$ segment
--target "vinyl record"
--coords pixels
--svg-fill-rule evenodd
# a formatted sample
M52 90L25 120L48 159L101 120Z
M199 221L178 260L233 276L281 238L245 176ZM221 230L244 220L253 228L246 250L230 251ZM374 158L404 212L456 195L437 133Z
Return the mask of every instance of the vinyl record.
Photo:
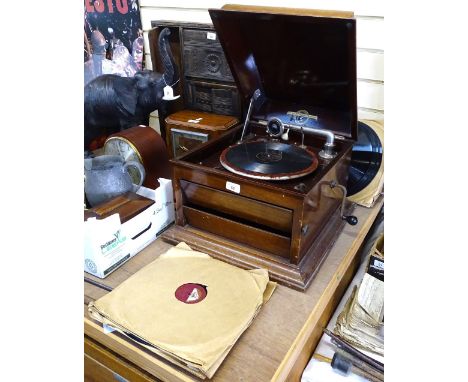
M302 148L295 145L278 142L262 141L251 141L228 147L221 153L220 162L227 170L237 174L256 179L273 180L283 180L297 178L304 176L314 171L318 165L318 160L316 154L306 148Z
M352 153L347 186L348 196L354 195L362 190L369 185L379 171L382 162L383 154L383 145L377 133L369 126L362 122L358 122L358 138L352 149Z

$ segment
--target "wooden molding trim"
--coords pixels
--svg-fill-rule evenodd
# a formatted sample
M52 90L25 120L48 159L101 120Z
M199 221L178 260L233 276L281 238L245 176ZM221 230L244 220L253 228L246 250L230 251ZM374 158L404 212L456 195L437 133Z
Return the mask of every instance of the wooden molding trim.
M221 9L225 10L238 11L243 11L263 13L282 14L292 15L313 16L329 17L344 18L354 18L354 12L350 11L325 10L313 9L290 8L282 7L258 6L247 5L229 4L225 4Z

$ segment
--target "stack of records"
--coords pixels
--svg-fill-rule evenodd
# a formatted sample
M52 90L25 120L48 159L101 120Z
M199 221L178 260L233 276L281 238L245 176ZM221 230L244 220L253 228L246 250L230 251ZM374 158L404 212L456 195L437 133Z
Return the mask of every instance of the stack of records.
M372 207L379 196L383 192L384 176L384 160L383 148L384 144L384 135L383 122L370 120L363 120L358 122L358 138L353 146L347 187L348 193L348 199L360 205L367 207Z
M268 273L265 269L244 270L212 258L206 254L194 251L184 243L180 243L133 275L105 296L89 304L89 312L91 317L111 327L167 360L191 372L201 378L212 377L238 339L251 323L264 303L269 299L277 284L269 281Z

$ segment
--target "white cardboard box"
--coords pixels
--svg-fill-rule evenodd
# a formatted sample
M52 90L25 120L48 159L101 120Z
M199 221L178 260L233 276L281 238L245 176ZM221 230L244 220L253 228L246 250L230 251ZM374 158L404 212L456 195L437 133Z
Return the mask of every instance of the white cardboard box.
M104 278L139 252L158 237L165 228L174 221L174 209L172 183L170 179L159 178L160 187L155 190L144 187L139 188L136 193L142 196L155 200L155 203L125 223L121 224L119 214L114 214L104 219L89 218L84 223L84 267L85 271L99 278Z

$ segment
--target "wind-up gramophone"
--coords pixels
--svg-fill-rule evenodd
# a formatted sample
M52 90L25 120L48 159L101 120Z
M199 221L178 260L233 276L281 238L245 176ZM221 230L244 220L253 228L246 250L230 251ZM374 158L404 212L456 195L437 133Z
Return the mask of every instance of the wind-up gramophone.
M269 270L271 278L291 287L302 290L306 288L345 224L357 224L356 218L348 215L350 207L345 203L346 187L352 146L357 136L356 73L356 25L354 19L259 12L247 12L224 9L209 11L214 25L247 110L243 123L173 161L173 183L176 205L176 225L163 235L170 242L184 241L194 248L233 264L246 268L264 267Z

